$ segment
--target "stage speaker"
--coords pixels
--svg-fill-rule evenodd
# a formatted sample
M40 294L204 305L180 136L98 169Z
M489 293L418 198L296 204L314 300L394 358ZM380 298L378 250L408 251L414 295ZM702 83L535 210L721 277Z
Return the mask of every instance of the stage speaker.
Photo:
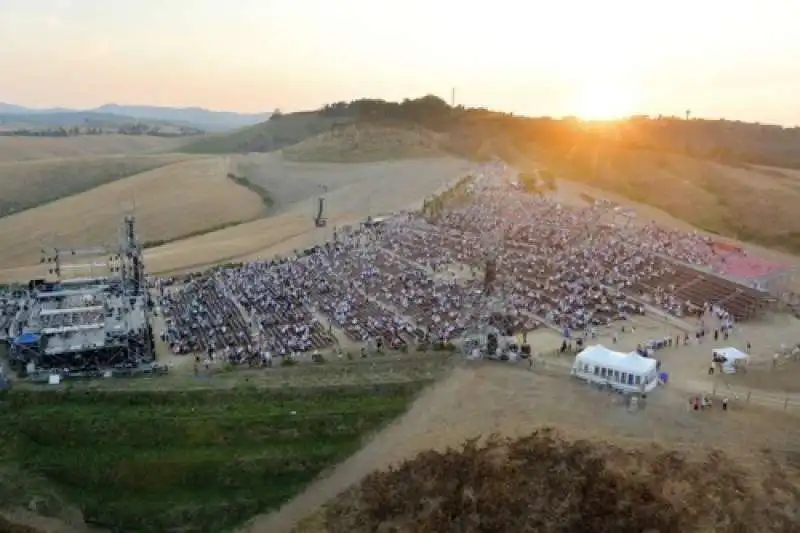
M487 341L487 355L495 355L497 351L498 345L498 340L496 334L489 334Z
M531 355L531 346L528 344L522 344L520 348L521 350L521 357L526 358L530 357Z

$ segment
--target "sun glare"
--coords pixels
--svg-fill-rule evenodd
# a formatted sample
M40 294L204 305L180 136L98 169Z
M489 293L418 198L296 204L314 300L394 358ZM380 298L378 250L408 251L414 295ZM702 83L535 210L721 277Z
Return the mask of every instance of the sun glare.
M582 119L589 120L611 120L629 117L636 112L634 108L635 104L632 93L625 88L614 84L593 82L588 84L580 95L577 107L577 116Z

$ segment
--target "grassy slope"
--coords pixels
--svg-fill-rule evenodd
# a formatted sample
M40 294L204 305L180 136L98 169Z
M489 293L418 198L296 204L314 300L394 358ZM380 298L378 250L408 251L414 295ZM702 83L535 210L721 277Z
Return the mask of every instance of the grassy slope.
M383 161L393 159L407 159L443 156L438 136L422 128L361 124L343 126L314 136L283 149L284 157L289 160L301 162L335 162L342 163Z
M634 201L653 206L700 229L723 236L800 254L800 221L794 214L794 207L800 200L800 178L793 171L758 167L746 164L731 165L673 154L626 148L575 146L568 150L545 149L540 146L530 145L514 154L505 153L504 158L522 169L543 167L552 170L556 176L580 182L624 196Z
M212 229L258 218L266 214L261 199L250 191L233 183L226 175L228 168L226 157L198 157L102 185L80 194L71 196L7 217L0 219L0 239L7 252L0 257L0 266L17 266L39 264L41 245L82 246L115 242L122 214L135 207L141 239L148 245L155 240L170 240L206 232ZM176 208L180 210L181 216L176 216Z
M440 147L479 158L497 155L517 165L520 169L546 167L561 177L585 183L660 209L701 229L725 236L800 254L800 219L794 216L794 206L800 199L800 177L787 170L766 169L746 164L729 164L650 150L615 147L613 141L582 145L579 138L567 148L561 149L532 144L510 143L506 131L481 124L474 127L462 125L448 135L436 135ZM344 162L385 158L388 152L383 145L376 149L374 139L344 139L346 148L330 142L346 135L348 127L332 132L336 120L311 113L290 114L226 136L201 140L188 146L186 151L229 152L268 151L283 148L287 158L305 161L335 161Z
M252 390L143 393L137 392L13 392L0 401L0 429L7 444L0 453L5 463L50 480L81 508L87 521L118 530L154 531L221 532L256 514L278 507L323 471L359 448L362 438L405 410L417 385L376 390L355 389L270 392Z
M350 119L342 118L323 117L314 112L304 112L285 115L271 119L266 122L242 129L229 134L210 136L188 144L183 147L182 151L188 153L233 153L266 152L282 148L299 142L307 138L330 130L334 125L349 123Z
M0 216L6 216L60 199L87 191L98 186L189 158L181 154L165 154L163 155L110 156L52 159L36 161L0 163Z

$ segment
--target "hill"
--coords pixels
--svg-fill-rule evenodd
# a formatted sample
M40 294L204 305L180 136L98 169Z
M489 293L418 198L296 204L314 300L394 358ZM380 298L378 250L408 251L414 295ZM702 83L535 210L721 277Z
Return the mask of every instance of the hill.
M236 153L267 152L280 149L297 143L315 135L329 131L335 126L352 122L353 117L335 117L325 116L317 112L300 112L283 115L274 115L268 121L224 135L209 136L187 144L182 150L188 153L232 154Z
M269 119L272 113L262 113L248 114L223 111L213 111L197 107L176 108L172 107L107 104L93 110L93 111L148 120L157 120L197 127L207 131L225 131L252 125Z
M0 239L6 251L0 259L0 266L11 267L38 263L42 245L83 246L91 244L116 244L121 217L133 208L138 218L140 236L146 247L218 229L260 217L266 212L260 196L237 184L228 177L229 167L225 157L195 159L170 164L103 184L98 183L90 190L51 202L0 220Z
M87 157L109 155L132 155L171 152L187 141L181 138L171 138L146 135L110 135L86 135L63 137L40 137L0 136L0 163L49 159Z
M54 201L64 197L78 194L98 186L189 158L190 156L171 154L126 156L120 155L50 159L29 161L0 163L0 217L4 217Z
M791 215L798 193L795 169L800 169L800 129L722 120L635 117L616 122L585 122L570 118L563 119L518 117L482 109L454 107L431 95L401 102L364 99L328 105L317 111L283 115L266 123L223 136L191 143L189 151L263 152L283 148L287 159L349 161L394 157L380 139L354 133L367 127L394 131L400 153L414 143L414 134L435 140L440 149L476 160L499 157L528 172L548 171L553 177L575 180L669 212L695 226L720 235L795 253L800 252L800 229ZM358 122L358 129L341 126Z
M118 129L125 126L144 123L142 119L108 113L89 111L63 111L56 112L25 114L18 113L6 114L0 113L0 130L23 130L27 129L38 130L49 128L95 127L105 129ZM168 121L151 119L146 122L147 127L164 126L175 126Z
M371 474L357 487L328 506L322 531L333 533L360 533L390 527L396 531L435 532L451 530L467 533L483 531L526 532L542 531L555 532L640 533L644 532L677 533L733 532L742 528L750 531L793 532L796 518L783 502L784 497L798 502L800 487L791 470L787 471L775 464L761 472L747 471L724 454L714 451L696 458L658 448L625 449L598 442L566 439L543 429L530 435L516 440L496 440L480 447L473 440L460 449L426 452L386 472Z
M358 124L354 123L335 127L328 131L306 139L282 150L284 156L287 160L306 162L338 162L343 163L379 161L397 159L412 159L441 156L443 152L440 147L438 136L425 129L376 124Z
M271 113L258 113L252 114L223 111L216 111L195 107L178 108L174 107L108 104L93 109L81 110L60 108L46 109L29 108L0 102L0 127L4 121L31 124L69 127L90 122L105 122L114 123L138 121L188 126L209 131L225 131L258 123L268 119Z
M800 226L792 208L800 199L800 171L741 163L735 165L669 153L613 147L575 146L567 152L530 146L522 157L510 157L520 168L529 170L546 169L554 175L618 194L630 200L655 207L697 228L714 234L793 253L800 253Z

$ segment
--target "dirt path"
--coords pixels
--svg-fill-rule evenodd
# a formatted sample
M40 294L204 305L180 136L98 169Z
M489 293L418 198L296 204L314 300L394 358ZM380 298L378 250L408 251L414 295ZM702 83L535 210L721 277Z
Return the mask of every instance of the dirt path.
M399 454L391 452L396 451L399 443L408 443L410 434L418 433L428 427L454 397L456 392L477 378L473 373L459 369L451 377L427 390L418 398L409 411L376 436L358 452L337 466L330 475L314 483L303 492L274 513L256 517L240 530L241 533L276 533L289 532L297 523L311 512L365 477L369 473L386 465Z

